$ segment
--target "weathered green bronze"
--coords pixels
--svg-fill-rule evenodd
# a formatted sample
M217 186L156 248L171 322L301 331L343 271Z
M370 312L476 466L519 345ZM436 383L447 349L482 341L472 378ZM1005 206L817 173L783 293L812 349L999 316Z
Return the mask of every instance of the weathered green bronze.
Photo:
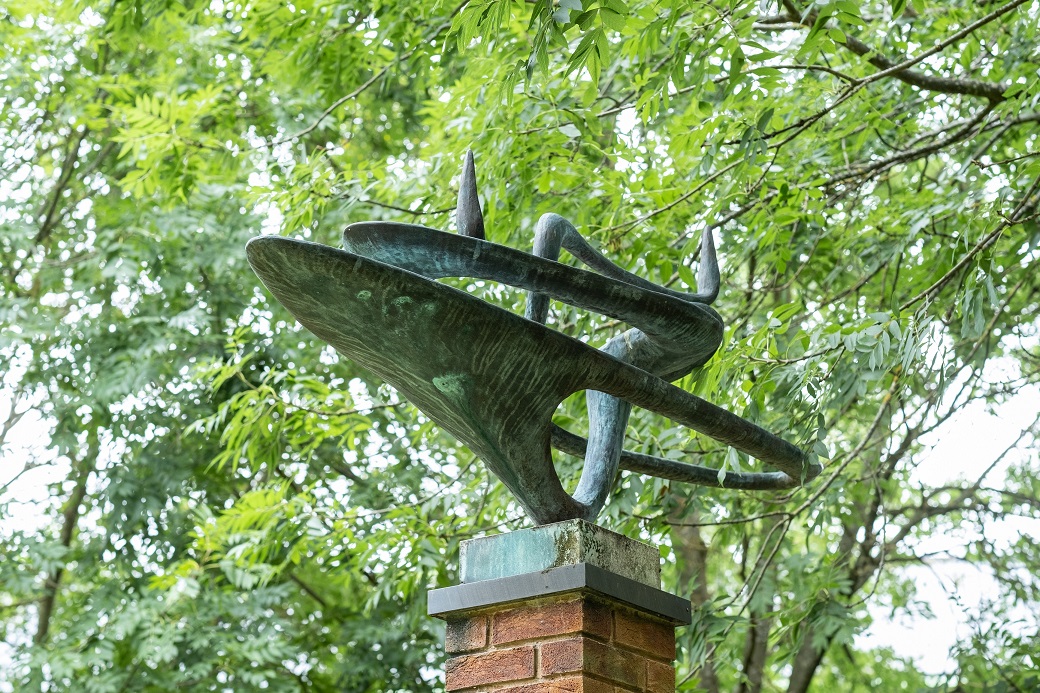
M273 236L254 237L247 245L248 262L269 290L308 330L387 382L434 421L472 449L515 495L537 525L577 518L594 521L610 493L618 468L696 484L754 490L789 488L814 478L823 469L796 447L741 418L669 384L705 363L721 345L723 321L709 306L719 291L719 272L711 233L704 232L697 294L683 294L653 284L619 268L593 249L563 217L547 213L536 225L534 255L485 241L471 156L467 155L459 198L458 236L411 224L372 222L352 224L344 231L344 249ZM632 405L656 412L774 466L781 472L729 472L721 480L718 470L622 450L625 430ZM632 327L599 350L544 326L550 298L621 320ZM493 280L530 291L525 317L520 317L437 281L445 276ZM550 419L561 401L580 390L587 390L590 436L587 441L553 425ZM550 446L586 460L574 497L564 491L553 463ZM561 246L600 274L556 263Z

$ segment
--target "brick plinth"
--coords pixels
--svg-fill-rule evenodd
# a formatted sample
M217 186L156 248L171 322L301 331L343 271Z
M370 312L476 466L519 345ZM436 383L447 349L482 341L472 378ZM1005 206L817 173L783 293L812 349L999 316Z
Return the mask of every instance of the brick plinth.
M456 693L675 693L675 627L691 623L691 602L660 589L660 557L656 548L581 520L570 520L466 541L461 544L461 584L432 590L428 594L428 613L447 622L445 648L449 657L445 667L447 692Z
M446 666L446 691L513 693L674 693L675 625L604 596L570 593L466 613L446 615L446 650L449 656Z

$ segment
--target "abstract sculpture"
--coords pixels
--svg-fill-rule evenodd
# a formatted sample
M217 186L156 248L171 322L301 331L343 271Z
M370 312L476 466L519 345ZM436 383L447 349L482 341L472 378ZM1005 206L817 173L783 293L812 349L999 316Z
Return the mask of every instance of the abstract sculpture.
M636 472L697 484L749 490L790 488L816 477L822 469L798 448L743 419L669 384L707 362L721 344L724 323L709 305L718 295L720 278L712 235L704 231L697 294L681 293L650 283L616 266L589 245L569 222L556 214L544 214L535 227L534 255L485 241L472 156L466 155L457 209L459 236L412 224L373 222L354 223L344 230L344 250L270 235L253 238L247 245L248 262L269 290L305 327L352 360L379 376L478 455L512 492L537 525L577 518L594 521L609 495L619 466ZM779 472L719 474L717 469L623 451L624 435L632 405L650 410L775 466ZM599 350L545 326L550 298L623 321L631 327ZM529 291L524 318L433 280L446 277L485 278ZM590 435L587 441L552 424L551 417L561 401L580 390L587 390ZM550 446L586 460L573 498L564 491L553 464ZM561 246L598 274L556 263Z

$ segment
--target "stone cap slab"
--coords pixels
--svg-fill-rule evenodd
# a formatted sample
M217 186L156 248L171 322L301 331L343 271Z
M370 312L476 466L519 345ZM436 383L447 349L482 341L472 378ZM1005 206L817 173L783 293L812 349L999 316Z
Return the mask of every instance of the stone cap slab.
M650 587L659 588L661 571L659 551L655 547L603 528L583 520L570 520L562 522L464 541L460 548L460 575L462 584L473 583L550 570L571 565L584 564L600 568L607 572Z
M428 615L440 618L454 618L493 607L571 593L580 594L592 594L616 603L620 603L674 625L685 625L691 622L691 604L689 600L586 563L578 563L547 570L469 583L428 591Z

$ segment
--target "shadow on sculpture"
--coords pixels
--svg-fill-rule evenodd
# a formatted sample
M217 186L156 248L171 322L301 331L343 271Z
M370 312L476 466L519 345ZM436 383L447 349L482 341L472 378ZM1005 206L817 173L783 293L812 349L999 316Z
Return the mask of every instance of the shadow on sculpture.
M823 469L796 447L752 423L669 384L707 362L721 344L724 323L709 305L718 295L720 278L712 235L704 231L696 295L660 287L619 268L589 245L566 219L546 213L535 226L534 255L485 241L472 156L467 152L457 207L458 236L413 224L374 222L353 223L344 230L344 250L282 237L260 236L247 243L248 261L265 285L299 322L344 355L381 377L434 421L469 447L509 488L537 525L577 518L594 521L611 490L618 468L694 484L749 490L787 489L814 478ZM648 409L776 467L780 472L727 472L722 479L716 469L622 450L631 406ZM545 326L550 298L623 321L631 328L596 349ZM446 277L466 277L499 282L529 291L524 318L433 280ZM552 424L551 416L566 397L587 389L590 439L583 439ZM573 498L564 490L552 462L551 447L586 460ZM555 262L562 247L596 272L590 272Z

